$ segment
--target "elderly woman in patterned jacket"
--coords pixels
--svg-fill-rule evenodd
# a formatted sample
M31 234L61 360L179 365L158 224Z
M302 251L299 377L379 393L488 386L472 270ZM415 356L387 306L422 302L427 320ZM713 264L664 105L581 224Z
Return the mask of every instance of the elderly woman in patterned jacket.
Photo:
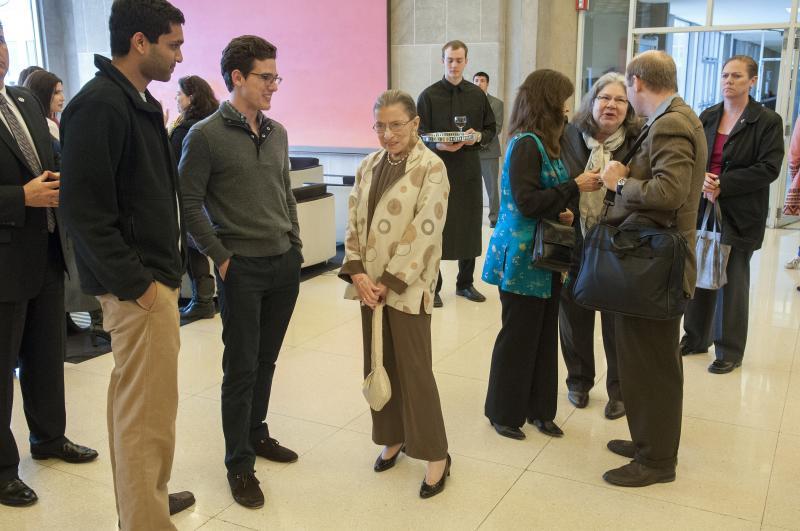
M373 332L383 339L383 361L392 388L391 397L380 411L371 410L373 423L373 442L384 446L373 467L377 473L393 467L401 451L413 458L429 461L419 495L426 499L442 491L451 466L438 391L432 370L431 315L442 247L442 232L446 218L449 184L444 164L417 136L419 120L413 98L399 90L388 90L380 96L374 106L375 122L373 126L382 148L366 157L359 167L350 199L344 261L339 276L350 283L344 297L361 301L366 376L371 372L371 347ZM373 330L374 311L384 311Z

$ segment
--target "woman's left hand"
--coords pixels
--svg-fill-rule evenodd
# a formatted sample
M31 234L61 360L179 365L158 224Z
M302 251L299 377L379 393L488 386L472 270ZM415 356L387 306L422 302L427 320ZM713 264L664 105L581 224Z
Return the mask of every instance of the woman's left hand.
M385 298L388 291L388 287L380 282L373 287L373 293L380 303L381 302L385 301Z
M721 190L720 185L720 181L718 175L710 173L705 173L705 179L703 185L703 192L705 197L712 202L715 202L719 195Z
M570 209L565 209L565 211L561 212L558 217L559 218L559 222L563 224L568 226L572 226L574 219L574 214Z

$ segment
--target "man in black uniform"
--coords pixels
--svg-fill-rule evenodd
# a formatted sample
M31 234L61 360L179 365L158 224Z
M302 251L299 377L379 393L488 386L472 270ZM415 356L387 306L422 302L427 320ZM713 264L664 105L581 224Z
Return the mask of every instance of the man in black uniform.
M488 145L496 135L495 117L485 93L477 86L463 78L463 71L467 64L468 47L462 41L454 40L445 44L442 49L442 59L445 69L443 79L426 88L420 95L418 101L418 111L420 118L420 134L436 132L455 131L454 116L466 116L466 133L475 133L476 138L467 142L449 143L429 143L428 147L441 157L446 167L451 187L446 222L444 229L442 260L459 260L459 272L456 284L456 294L475 302L483 302L486 298L474 288L473 281L475 258L482 253L481 222L483 208L482 177L479 152L482 146ZM442 307L442 301L439 294L442 286L441 272L436 287L434 307Z

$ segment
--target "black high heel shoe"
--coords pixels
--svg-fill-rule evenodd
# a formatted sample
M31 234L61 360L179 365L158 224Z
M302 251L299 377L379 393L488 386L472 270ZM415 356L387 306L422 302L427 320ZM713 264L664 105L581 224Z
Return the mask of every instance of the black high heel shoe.
M421 498L425 499L436 495L443 491L445 487L446 478L450 476L450 471L452 459L448 453L444 471L440 480L436 484L432 485L427 484L424 478L421 485L419 494Z
M379 455L373 467L375 472L382 472L388 470L394 466L398 456L405 451L405 447L404 443L392 458L386 459L382 459L382 451Z

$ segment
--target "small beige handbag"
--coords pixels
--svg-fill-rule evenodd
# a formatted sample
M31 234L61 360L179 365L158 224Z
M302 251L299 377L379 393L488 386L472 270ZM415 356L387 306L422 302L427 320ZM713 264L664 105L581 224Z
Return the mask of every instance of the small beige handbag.
M362 391L371 408L376 411L380 411L391 398L391 387L388 375L383 365L383 352L382 323L384 304L382 303L377 305L373 312L372 321L371 372L365 379L362 386Z

